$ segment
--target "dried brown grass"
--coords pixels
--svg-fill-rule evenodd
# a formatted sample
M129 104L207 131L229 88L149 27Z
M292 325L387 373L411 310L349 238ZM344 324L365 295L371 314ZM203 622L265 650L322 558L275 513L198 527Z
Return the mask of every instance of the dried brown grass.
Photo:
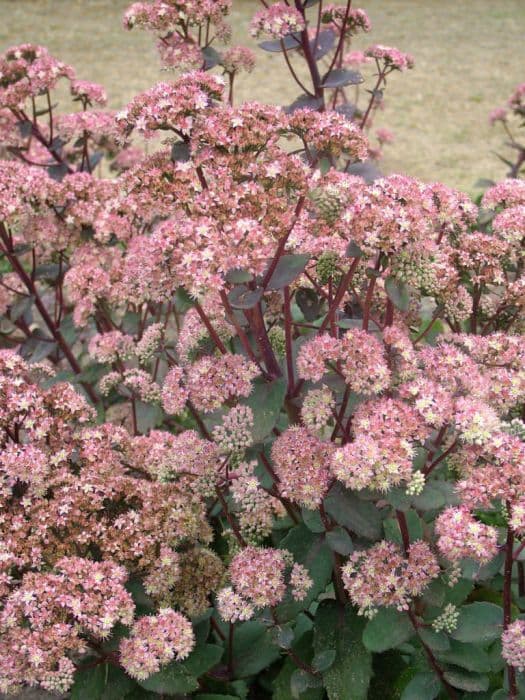
M377 117L376 126L387 125L396 133L396 142L389 147L382 168L388 172L399 171L428 180L439 180L472 192L476 180L481 177L501 178L505 173L505 168L492 152L499 149L503 139L500 132L489 127L486 116L492 107L502 104L516 84L525 80L525 0L367 0L362 3L368 11L374 26L372 34L358 39L356 49L374 42L394 45L416 55L416 69L405 75L394 75L388 85L386 110ZM0 49L25 40L46 45L58 56L74 65L79 76L104 83L110 94L111 106L120 107L136 93L162 78L151 36L139 31L128 33L121 28L121 16L127 0L0 0ZM258 66L252 75L239 80L238 100L255 99L275 103L290 103L298 94L278 55L259 53ZM234 0L233 24L235 43L246 42L246 26L257 4L254 0Z

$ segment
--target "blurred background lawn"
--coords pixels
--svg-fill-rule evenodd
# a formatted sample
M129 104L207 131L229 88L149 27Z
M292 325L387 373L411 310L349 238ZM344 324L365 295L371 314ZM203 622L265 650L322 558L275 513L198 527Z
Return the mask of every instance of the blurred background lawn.
M386 94L386 109L377 117L374 127L388 126L395 132L396 140L388 149L381 168L386 172L403 172L429 181L437 179L470 192L479 178L502 178L506 170L493 153L501 148L503 139L501 131L488 125L488 112L505 101L516 84L525 81L525 0L364 0L360 3L354 5L362 5L369 13L373 26L371 34L358 37L353 48L363 48L372 43L389 44L412 53L416 60L416 70L391 76ZM0 50L22 41L44 44L58 57L74 66L79 77L103 83L108 90L111 107L120 108L135 94L167 76L160 71L152 37L139 29L129 33L122 29L121 18L128 0L0 0ZM299 94L279 56L259 51L257 68L251 75L240 78L236 101L250 99L279 104L289 104ZM234 33L233 42L254 45L247 37L247 25L258 4L255 0L235 0L231 21ZM371 87L371 74L368 79L364 87Z

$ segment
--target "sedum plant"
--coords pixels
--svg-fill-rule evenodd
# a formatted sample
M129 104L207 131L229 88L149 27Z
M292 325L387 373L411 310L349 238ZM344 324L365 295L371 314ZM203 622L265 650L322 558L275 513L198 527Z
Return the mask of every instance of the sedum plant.
M380 176L369 136L389 75L413 67L411 56L377 43L359 55L351 49L352 36L371 27L362 9L311 0L262 4L250 27L262 50L279 53L302 93L292 105L233 104L238 71L252 69L256 56L246 47L227 48L229 0L157 0L132 4L124 16L126 28L142 27L155 34L164 66L176 73L138 96L117 114L102 110L106 93L40 48L26 43L0 55L0 244L1 266L0 451L0 690L11 695L28 685L82 699L178 697L358 700L362 698L517 698L525 693L525 575L523 265L525 183L512 177L486 190L480 211L469 197L440 183L424 183L400 174ZM58 81L68 81L75 112L57 111L52 93ZM376 68L364 106L358 88L368 63Z

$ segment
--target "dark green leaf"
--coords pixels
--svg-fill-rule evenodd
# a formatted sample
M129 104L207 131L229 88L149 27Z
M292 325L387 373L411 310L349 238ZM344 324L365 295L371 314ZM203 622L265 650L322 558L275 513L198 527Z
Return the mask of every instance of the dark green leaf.
M447 682L454 687L463 690L473 692L482 692L488 690L489 686L489 680L488 676L476 673L472 673L457 669L459 670L446 670L444 673L444 677Z
M396 308L404 312L408 311L410 303L410 296L408 287L406 283L394 277L390 276L385 279L385 290L389 298Z
M47 172L52 179L60 182L69 172L68 166L65 164L58 164L56 165L52 165L47 168Z
M259 288L259 289L252 290L243 286L235 287L229 292L228 297L231 306L236 309L250 309L256 306L263 296L263 290Z
M352 257L357 258L365 256L361 249L354 241L350 241L348 244L345 252L348 257Z
M487 671L490 667L490 659L487 653L473 643L462 643L455 640L451 640L450 649L439 653L438 658L439 660L459 666L473 672L482 672Z
M335 108L335 111L344 116L347 120L352 121L355 114L357 110L357 105L350 103L347 103L339 105Z
M309 254L290 254L282 256L279 260L267 286L267 290L274 290L281 289L290 284L296 279L298 275L302 273L311 257Z
M56 263L50 263L37 266L35 270L35 279L41 279L47 281L54 281L57 277L61 271L64 272L64 266L60 266Z
M233 641L234 671L235 678L243 678L254 675L271 665L279 657L279 648L273 643L270 631L262 624L254 621L250 621L236 626Z
M106 678L107 666L104 664L99 664L93 667L82 670L77 670L75 674L75 680L70 692L70 696L71 700L86 700L87 697L91 700L100 700L104 691L106 683Z
M385 498L395 509L400 511L405 512L409 511L411 503L411 499L406 493L406 489L401 487L391 488L385 495Z
M322 84L322 88L338 88L350 85L358 85L364 81L363 77L359 72L346 69L334 69L324 77Z
M501 635L502 629L503 612L501 607L491 603L483 602L474 602L461 608L460 614L457 627L452 634L453 639L463 642L487 643L493 641Z
M353 543L351 537L345 529L341 527L338 527L326 533L326 541L330 549L344 556L349 555L353 550Z
M310 109L314 111L318 110L321 105L323 104L323 100L321 98L305 94L303 94L296 98L293 103L286 107L284 111L288 114L293 114L296 110L301 109Z
M32 122L29 120L24 120L22 121L18 121L17 124L18 129L22 138L26 138L30 136L32 132L33 126Z
M327 649L327 650L316 653L312 661L312 668L316 671L321 672L325 672L332 666L336 659L337 653L336 649Z
M486 564L482 565L477 561L465 559L461 563L462 576L466 579L474 581L483 581L491 579L497 574L504 562L504 552L500 552L499 554Z
M298 700L304 692L310 688L319 686L318 680L313 675L302 669L296 669L292 674L290 681L290 686L292 697Z
M147 404L141 401L136 401L135 407L137 419L137 427L140 434L145 434L162 423L163 417L163 413L161 407L155 404Z
M123 700L133 689L137 687L135 681L120 668L112 665L109 665L107 675L106 686L100 700Z
M495 185L495 181L491 180L492 179L481 178L476 181L474 185L475 188L483 188L483 189L491 187Z
M297 667L290 657L286 658L278 675L273 683L272 692L273 700L292 700L291 679L297 669ZM312 643L313 637L313 633L309 631L299 637L292 647L295 654L306 663L310 665L313 655ZM320 700L324 695L324 691L320 688L309 688L301 694L301 700Z
M330 661L330 652L335 652L335 657L329 667L323 673L323 679L329 700L365 700L368 696L368 692L372 671L372 656L364 647L361 639L365 621L357 615L351 608L347 607L343 614L336 601L324 601L317 610L314 623L314 645L316 652L315 660L318 655L326 655Z
M361 500L356 494L346 489L340 484L336 484L330 491L325 500L325 507L326 511L338 524L346 527L350 530L361 536L371 540L376 540L380 538L382 533L382 525L381 516L377 508L372 503Z
M190 160L190 151L189 144L181 141L174 143L171 150L171 160L174 162L186 162Z
M411 679L405 688L401 696L401 700L433 700L439 695L441 684L439 680L434 674L429 672L430 673L419 673Z
M369 184L383 175L377 167L372 161L367 161L363 163L359 162L355 163L346 168L346 173L361 177Z
M302 518L304 523L308 529L312 532L317 533L321 533L325 531L325 527L322 521L320 514L318 510L309 510L303 508L301 511Z
M378 612L367 624L363 634L363 641L366 648L373 652L382 652L395 647L410 639L414 633L413 628L407 615L399 612L392 608L382 608Z
M204 70L209 70L217 65L221 64L222 58L220 53L216 49L211 46L207 46L209 47L202 49L202 52L204 60Z
M313 54L316 61L318 61L326 55L335 46L336 33L331 29L327 29L320 32L317 38L317 46L315 46L315 41L310 42Z
M415 507L419 510L432 510L442 508L445 504L445 496L442 490L436 484L436 482L427 482L421 494L412 498L412 501Z
M34 296L30 295L32 296L22 298L12 305L9 310L9 316L10 320L15 321L24 315L32 306L34 302Z
M237 268L231 270L226 274L225 278L228 283L236 285L237 284L243 284L254 280L253 274L246 270Z
M198 688L198 681L193 675L189 673L181 663L173 662L162 670L139 682L140 686L145 689L160 694L173 695L189 693Z
M443 632L436 632L428 628L422 627L419 631L419 635L421 639L432 651L437 652L447 651L450 647L450 641L447 635Z
M280 647L284 649L289 649L292 645L294 638L294 631L289 627L277 627L273 629L273 637L276 644Z
M194 300L187 291L187 290L181 287L175 293L174 301L177 309L180 313L184 313L190 308L194 305Z
M405 513L410 542L414 542L423 538L423 529L421 520L415 511L411 510ZM391 518L384 521L384 529L386 539L393 541L401 545L403 542L398 520L395 518Z
M270 434L278 419L285 398L287 387L286 382L282 377L271 382L267 382L262 379L258 379L253 382L253 389L249 397L241 403L248 405L252 409L254 416L254 424L252 429L252 433L254 442L261 442L264 438Z
M277 617L280 622L295 618L300 611L306 609L309 605L326 587L331 577L333 557L331 552L321 536L310 532L305 525L301 524L291 529L284 539L280 542L279 547L290 551L294 557L294 561L304 565L308 570L309 574L313 581L313 585L303 601L294 601L289 592L284 602L277 607Z
M316 320L320 314L322 305L322 301L314 290L310 288L301 288L297 290L295 297L297 304L301 310L306 321L309 322Z
M283 52L283 46L287 51L297 49L301 46L301 32L286 35L282 40L270 40L259 43L259 47L268 52Z
M223 647L213 644L203 644L196 647L183 663L187 671L199 678L219 662L223 653Z
M205 644L195 648L185 661L181 662L173 661L165 667L145 680L138 683L147 690L170 695L189 693L198 688L197 678L201 676L218 663L222 656L223 650L221 646L210 644Z
M35 333L25 340L20 349L20 353L25 360L34 363L42 361L57 349L57 344L50 338L43 335L36 329Z

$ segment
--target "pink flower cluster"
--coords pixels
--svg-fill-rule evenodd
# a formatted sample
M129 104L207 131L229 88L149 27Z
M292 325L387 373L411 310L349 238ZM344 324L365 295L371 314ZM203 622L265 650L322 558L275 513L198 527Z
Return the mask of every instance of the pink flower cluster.
M345 5L327 4L323 9L321 20L324 24L328 24L337 31L341 33L346 17L346 22L344 25L345 34L354 35L361 31L366 33L371 31L372 25L366 11L360 8L351 8L348 13Z
M123 586L127 576L125 569L110 562L97 563L78 557L59 558L52 573L26 573L20 585L5 599L0 618L0 687L8 692L25 683L39 684L48 689L66 693L72 683L73 666L70 657L86 652L88 646L85 635L101 640L107 638L116 623L131 624L134 613L134 605L131 596Z
M35 97L54 88L60 78L74 79L74 72L72 68L51 56L46 48L31 44L22 44L8 49L0 55L0 108L7 107L18 108L30 97Z
M159 83L149 90L134 98L125 110L116 115L117 122L125 136L135 129L145 137L152 137L156 130L170 130L182 134L189 133L195 116L210 108L214 99L221 99L224 85L221 78L204 72L196 71L185 75L173 83Z
M283 599L287 586L285 573L291 567L289 582L292 595L296 600L303 600L313 583L306 568L298 563L294 563L290 553L285 550L247 546L234 556L229 567L229 575L233 588L228 587L219 592L218 597L219 610L224 620L231 621L249 619L257 608L274 607Z
M508 664L513 667L522 672L525 668L525 620L516 620L507 627L502 636L502 655Z
M216 358L207 355L198 360L187 369L186 386L191 401L198 409L207 412L217 409L228 399L249 396L252 390L252 382L260 372L254 363L245 359L242 355L234 355L229 354Z
M359 614L371 618L376 614L378 607L387 606L403 610L408 609L411 599L421 594L425 588L440 572L439 564L427 543L420 540L410 544L406 558L401 552L398 546L392 542L382 541L374 545L370 549L354 552L342 570L343 583L352 601L359 609Z
M414 442L421 437L421 422L416 412L404 402L394 399L383 399L364 403L355 414L353 422L355 440L335 450L331 463L332 473L348 487L357 490L368 488L386 491L404 481L410 481L412 474L412 461L414 453Z
M304 17L297 9L282 2L272 4L266 8L261 10L254 15L250 25L250 32L252 36L257 37L264 34L276 39L282 39L290 34L303 31L306 25Z
M415 63L413 56L407 53L404 53L395 48L377 44L366 49L365 51L365 55L380 61L384 62L385 66L392 69L396 69L402 71L413 68Z
M297 362L299 374L302 378L314 381L320 381L327 371L326 363L334 365L343 376L347 384L356 392L366 394L376 394L386 389L389 384L390 375L382 345L371 333L358 329L350 329L340 340L328 335L317 336L302 345L298 355Z
M272 445L272 456L275 472L279 480L278 487L281 495L307 508L314 509L319 505L327 490L330 480L329 463L332 446L309 433L307 429L300 426L292 426L279 436Z
M156 615L140 617L133 625L129 638L124 639L120 644L120 660L127 673L134 678L142 680L157 672L173 659L182 660L186 658L195 646L195 637L191 623L184 615L169 608L164 608Z
M497 539L498 535L496 528L482 523L475 519L466 507L449 507L440 514L435 523L435 529L438 536L438 547L443 556L452 562L456 562L463 558L471 558L484 563L491 560L497 553L498 549Z
M270 495L262 486L255 472L257 465L256 461L242 462L237 468L230 487L230 492L236 507L236 513L243 536L250 542L259 542L270 534L276 518L284 515L284 507L278 499Z

